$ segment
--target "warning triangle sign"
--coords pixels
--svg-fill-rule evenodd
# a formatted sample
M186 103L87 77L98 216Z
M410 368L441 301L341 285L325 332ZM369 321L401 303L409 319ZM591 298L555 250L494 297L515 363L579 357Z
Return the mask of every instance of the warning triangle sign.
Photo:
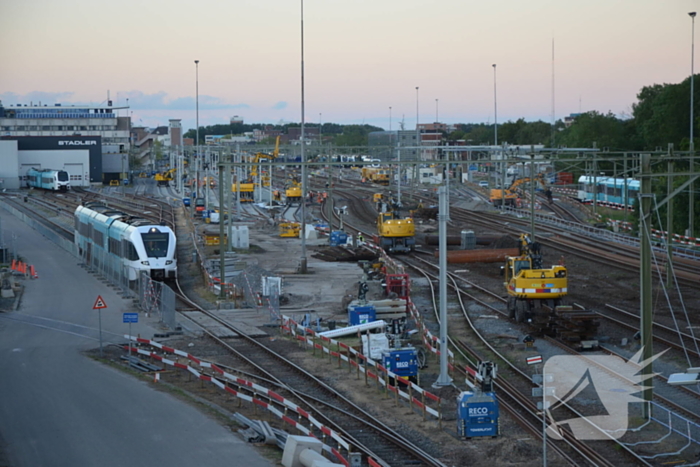
M102 309L107 308L107 306L101 296L98 296L95 303L93 307L93 309Z

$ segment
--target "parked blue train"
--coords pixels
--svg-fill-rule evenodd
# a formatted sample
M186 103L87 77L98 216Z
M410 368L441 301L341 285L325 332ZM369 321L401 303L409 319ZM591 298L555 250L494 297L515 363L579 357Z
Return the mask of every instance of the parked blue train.
M578 199L587 203L592 203L595 195L598 204L609 205L613 207L621 208L626 205L628 209L633 208L635 201L638 197L640 186L640 180L603 177L580 176L578 180L579 186L578 195Z
M142 218L137 218L98 203L87 203L83 206L78 206L75 212L75 226L74 241L82 258L90 265L110 269L128 276L129 281L135 281L143 271L155 280L175 279L177 274L176 247L176 236L168 226L154 224Z
M63 170L41 169L30 168L27 172L26 178L27 182L27 187L40 188L55 191L67 191L69 187L69 176L67 172Z

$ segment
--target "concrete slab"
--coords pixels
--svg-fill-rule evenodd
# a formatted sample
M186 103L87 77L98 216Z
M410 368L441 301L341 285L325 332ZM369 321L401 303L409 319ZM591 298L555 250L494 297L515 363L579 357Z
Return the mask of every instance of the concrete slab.
M185 316L191 321L211 332L216 336L222 338L235 337L239 337L239 334L223 326L210 317L203 314L203 313L196 311L181 312Z

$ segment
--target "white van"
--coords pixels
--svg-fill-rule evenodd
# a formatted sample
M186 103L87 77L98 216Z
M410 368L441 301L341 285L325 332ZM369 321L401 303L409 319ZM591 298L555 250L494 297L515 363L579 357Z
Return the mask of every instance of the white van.
M486 181L480 181L478 184L479 186L483 188L487 188L489 187L489 183Z

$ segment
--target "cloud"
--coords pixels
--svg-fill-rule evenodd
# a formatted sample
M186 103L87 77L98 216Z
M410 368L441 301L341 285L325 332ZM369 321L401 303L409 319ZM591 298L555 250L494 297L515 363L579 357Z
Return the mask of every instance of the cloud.
M168 94L163 91L151 94L146 94L140 91L133 90L125 92L116 92L116 100L113 94L112 100L115 106L121 106L126 104L125 100L128 99L129 107L133 110L195 110L197 102L195 97L184 97L168 99ZM73 100L75 93L71 92L59 92L53 93L34 91L23 95L10 92L0 94L0 99L4 105L29 104L42 104L52 105L56 103L67 105L106 105L106 100L97 104L78 100ZM239 109L250 109L250 105L244 103L234 104L227 103L223 99L213 96L199 95L199 110Z
M124 93L120 93L121 97L129 99L129 106L134 109L146 109L155 110L159 109L168 110L192 110L196 108L197 103L195 97L183 97L172 99L167 99L167 93L162 91L154 94L145 94L140 91L131 91ZM236 109L250 109L249 105L244 103L236 104L231 104L226 102L222 99L217 97L205 95L199 95L199 110Z
M73 92L48 92L34 91L22 95L11 92L0 93L0 100L5 106L21 104L26 105L49 105L53 106L54 104L69 101L74 94Z
M279 101L273 106L272 107L273 110L283 110L287 108L288 107L288 103L285 101Z

